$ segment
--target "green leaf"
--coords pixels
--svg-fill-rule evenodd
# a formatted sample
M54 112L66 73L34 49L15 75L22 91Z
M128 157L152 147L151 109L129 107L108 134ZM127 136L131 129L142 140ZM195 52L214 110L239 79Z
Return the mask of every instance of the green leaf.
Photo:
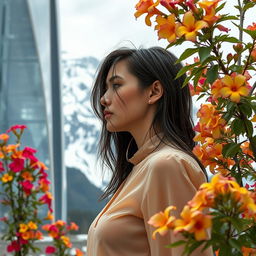
M254 39L256 39L256 30L251 30L245 29L242 27L238 25L233 22L232 23L241 30L248 34L249 35Z
M231 247L227 245L223 245L223 247L222 245L219 252L219 256L233 256L232 251L232 247Z
M236 64L232 65L228 68L234 72L241 73L243 69L244 68L240 65L234 65Z
M181 69L180 70L176 76L175 79L179 78L181 76L187 72L189 70L195 66L199 64L197 63L196 63L189 65L185 66Z
M199 53L200 61L202 62L209 57L212 50L212 47L203 47L199 48Z
M223 148L222 153L224 157L232 157L236 155L239 151L240 149L240 145L235 143L228 143L230 144L226 144Z
M228 241L231 247L235 248L240 251L241 246L242 246L237 240L233 239L229 239Z
M177 63L182 61L189 57L197 52L198 52L199 48L189 48L184 51L176 62Z
M251 2L247 3L246 3L243 8L244 10L245 11L255 6L255 4Z
M186 241L185 240L182 240L175 242L171 244L164 246L167 248L173 248L177 247L186 243Z
M247 131L247 136L250 137L252 136L253 132L253 125L251 121L247 120L243 121L245 122L245 124Z
M252 114L252 110L251 106L247 103L248 104L243 104L239 105L239 109L245 116L250 117Z
M240 119L235 119L231 124L231 129L234 133L234 134L238 136L239 135L245 133L244 125L242 120Z
M218 70L219 66L218 65L214 65L207 70L206 78L207 76L206 82L211 84L212 83L218 78Z
M216 8L216 13L223 9L226 3L225 1L224 3L223 3L219 6Z

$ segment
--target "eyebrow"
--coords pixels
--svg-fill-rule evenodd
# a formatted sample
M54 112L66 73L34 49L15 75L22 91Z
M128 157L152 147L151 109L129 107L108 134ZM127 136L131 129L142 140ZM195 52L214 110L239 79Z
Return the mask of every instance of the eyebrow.
M109 80L109 82L111 82L116 79L123 79L123 78L117 75L112 76Z

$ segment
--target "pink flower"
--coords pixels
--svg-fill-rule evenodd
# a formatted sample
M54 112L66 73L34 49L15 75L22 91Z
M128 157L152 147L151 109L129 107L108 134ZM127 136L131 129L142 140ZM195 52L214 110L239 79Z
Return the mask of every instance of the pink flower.
M47 246L45 250L45 253L48 254L52 254L56 252L56 248L52 246Z
M7 131L8 133L12 131L13 132L15 133L17 129L20 129L22 131L26 128L28 127L25 125L13 125L15 126L11 126Z
M16 252L20 251L20 246L18 242L16 241L12 241L11 244L10 243L7 247L7 252L11 252L15 251Z
M8 165L10 166L8 167L12 170L11 171L15 172L19 172L24 169L24 159L18 158L14 158L12 163Z
M29 180L25 180L27 181L23 181L19 183L22 185L23 191L27 194L25 195L30 195L31 193L32 188L33 190L33 185Z

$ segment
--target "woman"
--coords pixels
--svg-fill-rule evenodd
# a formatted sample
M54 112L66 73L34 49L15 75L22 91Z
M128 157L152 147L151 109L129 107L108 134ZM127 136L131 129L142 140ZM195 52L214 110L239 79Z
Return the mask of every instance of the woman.
M137 50L124 48L114 51L107 56L100 68L96 78L92 93L92 102L95 113L103 122L100 144L100 154L104 162L113 172L112 178L104 193L103 198L113 196L106 206L93 222L89 230L87 247L89 256L178 256L182 254L183 248L168 248L164 246L181 238L173 235L171 231L164 237L158 236L156 240L152 240L153 228L147 223L151 216L171 205L177 206L177 217L183 207L193 196L201 184L206 181L206 177L204 168L192 152L194 145L193 139L194 135L191 117L191 99L188 87L181 88L185 77L175 78L182 65L175 63L177 59L168 51L159 47L155 47L148 49L141 49ZM210 250L202 253L198 250L195 255L212 255Z

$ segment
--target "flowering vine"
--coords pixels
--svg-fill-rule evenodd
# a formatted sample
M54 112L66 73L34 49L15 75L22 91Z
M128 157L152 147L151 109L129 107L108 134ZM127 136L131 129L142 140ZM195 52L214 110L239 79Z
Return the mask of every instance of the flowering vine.
M194 128L197 133L194 139L198 144L193 151L207 169L215 175L211 182L202 185L195 197L186 205L181 213L181 219L177 220L168 214L174 210L174 206L168 207L164 212L152 217L149 223L158 228L153 235L166 233L168 229L172 229L174 233L182 233L186 239L174 245L183 244L187 255L200 245L204 244L204 249L210 246L220 255L254 255L256 248L254 233L255 233L255 204L256 200L254 192L248 192L255 190L256 173L255 169L256 155L256 136L255 132L256 112L256 97L255 93L256 83L253 78L256 70L256 22L245 27L245 14L250 10L255 10L256 0L238 0L233 2L236 13L231 15L224 12L226 1L216 0L140 0L136 6L136 18L146 14L146 25L151 26L155 17L155 28L159 39L164 39L168 41L168 48L189 42L192 46L185 49L177 61L189 62L177 73L177 78L186 74L183 86L189 85L191 95L204 102L200 107L197 114L198 122ZM238 29L238 37L230 35L230 29ZM208 237L206 232L207 228L211 228L211 236ZM194 58L194 62L190 63L190 58ZM245 33L249 39L244 39Z

